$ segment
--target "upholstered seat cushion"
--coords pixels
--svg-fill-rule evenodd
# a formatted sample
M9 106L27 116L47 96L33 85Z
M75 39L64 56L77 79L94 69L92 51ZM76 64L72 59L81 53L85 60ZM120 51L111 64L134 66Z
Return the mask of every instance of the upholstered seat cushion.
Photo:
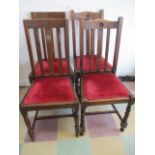
M44 72L44 74L49 74L50 72L49 64L48 60L44 59L42 61ZM62 59L62 73L68 73L68 67L67 60L66 59ZM60 72L59 69L59 59L55 59L54 62L54 72L55 74ZM38 62L35 68L35 71L36 75L41 75L40 64L40 62Z
M114 74L110 73L93 73L95 74L90 74L84 75L82 79L83 81L83 95L87 100L91 100L104 99L113 98L128 97L129 95L128 89L122 84L122 83Z
M92 63L92 69L95 70L97 69L97 65L99 65L97 63L98 59L96 55L92 56L93 57L86 55L84 56L83 57L83 71L87 72L90 71L90 63ZM80 56L77 56L76 59L76 63L77 71L81 70L80 69ZM101 61L101 67L100 65L101 70L104 70L104 66L105 60L102 56ZM112 67L110 63L107 63L107 70L110 70Z
M72 87L70 79L67 77L51 77L49 78L42 78L38 79L34 82L32 86L29 90L23 102L23 104L27 105L34 104L54 103L57 102L73 102L77 99Z

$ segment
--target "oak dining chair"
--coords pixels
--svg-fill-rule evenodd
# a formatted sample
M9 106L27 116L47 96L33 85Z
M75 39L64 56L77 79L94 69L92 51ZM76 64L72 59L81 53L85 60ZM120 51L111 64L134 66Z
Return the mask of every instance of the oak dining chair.
M120 130L123 131L126 126L127 128L127 120L131 109L131 105L133 104L135 99L133 95L123 84L115 74L116 73L120 44L121 34L123 18L119 17L117 21L111 21L102 19L88 20L80 20L80 58L79 56L80 61L80 80L78 85L80 92L78 95L80 96L81 110L81 122L80 127L81 129L80 134L83 135L85 131L85 115L106 114L116 113L121 121L121 126ZM88 30L91 34L91 36L94 36L94 32L97 31L98 35L97 36L97 46L96 61L94 61L94 54L95 56L94 47L94 38L95 37L91 37L90 53L89 70L85 70L84 65L84 56L85 58L84 49L84 35ZM90 106L96 106L98 105L112 105L113 110L105 111L101 112L101 111L86 112L86 108ZM124 116L122 117L114 104L118 104L120 103L127 103L126 111ZM110 46L114 46L113 61L110 67L108 67L108 63L109 51ZM115 40L113 43L110 39L112 34L111 33L113 29L117 32L113 33ZM105 50L103 47L103 38L105 38ZM102 55L105 59L103 65L102 59ZM79 71L76 70L74 71L78 73ZM76 64L76 60L74 63Z
M28 129L29 137L30 135L31 140L34 140L34 130L36 121L46 119L50 119L65 117L73 117L75 122L75 126L76 136L80 135L79 134L79 103L78 98L74 90L72 80L72 72L70 68L69 42L68 35L68 21L64 19L32 19L23 21L27 44L33 78L34 78L32 83L23 99L20 104L20 110L23 117L26 125ZM60 109L67 108L71 109L72 113L70 114L55 115L49 116L39 116L39 110ZM41 45L43 41L47 48L46 55L47 53L47 59L46 64L42 62L43 54L41 51ZM55 51L53 44L54 30L55 29L57 38L58 50L59 51ZM29 113L31 111L36 111L34 118L33 123L30 122ZM64 48L65 52L63 57L61 48L62 46L62 36L64 41ZM34 60L35 55L37 55L37 62L39 62L37 65L37 69L36 71ZM56 62L53 54L56 52L58 52L58 57ZM42 29L44 30L44 36L41 35ZM45 68L44 65L48 66L48 69ZM45 43L44 38L46 41Z

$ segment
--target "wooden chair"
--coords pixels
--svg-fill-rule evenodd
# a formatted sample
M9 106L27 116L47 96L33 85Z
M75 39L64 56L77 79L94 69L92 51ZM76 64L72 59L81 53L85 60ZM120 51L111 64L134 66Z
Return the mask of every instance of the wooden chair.
M23 117L26 125L28 129L28 132L32 140L34 140L34 129L36 120L40 120L50 118L70 117L74 117L75 123L76 137L79 133L79 118L78 114L79 108L79 103L78 98L75 92L74 93L73 85L71 80L72 74L70 67L69 45L68 34L68 21L64 19L34 19L32 20L24 20L24 26L27 43L32 72L32 76L35 78L20 104L20 110ZM61 108L68 108L72 109L72 114L57 115L51 116L38 116L39 110L56 109L60 109ZM45 32L44 38L45 36L47 51L47 65L49 66L49 70L46 70L42 61L41 44L43 40L43 35L42 37L41 32L43 28ZM57 33L58 53L58 57L57 61L54 61L53 34L54 28ZM63 35L61 35L62 31L64 32L65 50L65 62L63 61L64 59L62 56L61 49L62 44L61 40ZM28 112L33 110L36 112L33 123L31 124L29 119ZM34 53L36 47L38 62L39 62L38 66L37 71L35 70L34 59ZM32 45L34 41L35 45L35 49ZM64 70L63 66L67 66ZM34 40L31 38L35 38ZM38 72L39 69L39 74Z
M85 131L85 115L102 114L112 113L116 113L121 121L121 130L122 132L127 125L127 119L129 115L130 109L131 111L131 106L134 102L134 96L130 92L115 75L117 66L120 43L122 24L123 19L121 17L116 21L110 21L99 19L89 21L83 20L80 21L80 83L79 85L81 90L79 95L81 99L81 122L80 127L81 129L80 134L83 135ZM97 50L97 60L95 61L93 60L94 52L94 38L92 37L91 39L90 60L89 64L90 66L89 70L85 70L83 66L84 66L84 33L89 30L91 32L91 36L94 36L94 31L96 30L98 31ZM112 42L110 40L111 34L111 30L116 30L116 38L114 47L114 54L113 63L110 70L108 67L109 46L112 46ZM108 105L106 104L111 104L114 110L110 111L98 112L86 112L86 108L89 106L104 105ZM124 117L120 115L114 104L127 102L127 108ZM106 42L105 55L105 60L103 65L102 62L103 48L102 50L103 33L106 34L106 39L105 44ZM78 72L77 70L74 71Z
M76 48L77 44L78 44L76 40L76 34L77 28L76 21L80 21L81 19L86 20L93 20L98 18L103 19L104 19L104 10L100 10L99 12L94 12L86 11L82 12L74 13L73 9L71 12L70 10L70 14L72 22L72 29L73 47L73 52L75 64L74 66L75 76L75 85L76 91L80 91L78 89L78 84L80 69L80 56L78 56L78 52ZM89 66L91 59L92 58L96 63L97 59L97 55L93 55L93 57L91 57L91 37L93 40L94 36L91 36L91 32L88 30L86 30L86 51L83 58L83 67L84 71L89 71L90 66ZM101 58L101 62L104 66L104 61L105 61L104 57ZM110 63L107 63L108 67L108 69L111 69L111 67Z
M51 18L60 19L65 19L66 17L66 13L64 12L31 12L31 18L34 19L46 19L48 18L53 19ZM47 59L47 50L45 36L45 31L42 27L41 31L43 46L44 47L40 49L43 51L43 55L42 59L43 67L45 70L49 70L49 67L47 61L48 57ZM34 78L32 75L32 73L30 73L29 76L29 81L32 82ZM54 54L54 58L56 58L53 60L57 62L58 60L56 56L55 56L57 52L55 50ZM39 64L38 61L35 65L35 69L37 72ZM64 62L62 63L66 63L66 59L61 60ZM63 66L64 70L66 66ZM38 72L39 74L39 71Z

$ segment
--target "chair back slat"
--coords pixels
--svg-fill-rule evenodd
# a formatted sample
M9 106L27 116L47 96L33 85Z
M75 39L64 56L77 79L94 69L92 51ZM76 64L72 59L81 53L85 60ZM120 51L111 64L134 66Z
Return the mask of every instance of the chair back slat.
M77 44L76 40L76 36L77 26L75 22L78 21L80 21L80 19L88 20L92 20L98 18L104 18L104 10L100 10L99 12L92 12L88 11L82 12L74 13L73 9L70 13L72 22L72 29L73 45L73 54L75 59L77 54L76 48ZM87 44L86 49L86 54L89 55L91 54L91 44L90 35L91 31L90 33L88 29L86 32L86 40Z
M70 67L70 63L69 50L69 42L68 33L69 35L68 26L68 22L66 19L65 23L66 27L64 31L64 34L65 38L64 36L65 42L65 57L67 60L67 68L69 73L71 73Z
M89 29L87 30L86 31L86 44L87 42L86 49L86 54L89 55L91 54L91 41L90 37L91 33Z
M107 67L108 57L109 49L110 35L110 29L107 29L106 41L106 45L105 56L105 60L104 67L105 73L107 71Z
M61 75L66 76L71 74L70 69L70 65L69 60L70 62L69 55L69 48L68 27L68 23L69 22L64 19L34 19L30 20L24 20L24 25L27 42L29 54L31 65L33 77L37 78L41 77L54 76L59 76ZM45 60L42 58L44 47L42 40L43 40L43 36L44 36L45 42L44 40L46 51L47 49L47 59ZM64 51L66 52L65 57L62 57L62 41L63 39L65 43L65 47ZM57 52L58 58L55 58L53 54ZM58 48L56 50L54 47L54 43L57 44ZM34 65L34 60L36 61L37 58L37 63L38 64ZM62 35L61 30L65 31L64 32L64 35ZM44 35L43 35L42 34L42 30L43 28ZM34 39L34 46L32 46L33 41ZM36 53L37 57L34 57ZM34 32L35 33L30 33L30 32Z
M83 72L83 60L84 48L84 44L83 46L84 40L84 32L82 28L80 26L80 37L81 35L80 40L80 74L84 73Z
M47 44L48 58L50 73L50 75L53 75L54 71L54 63L53 65L54 61L54 53L53 55L54 51L54 47L53 38L53 34L52 29L48 28L46 28L45 31L45 36Z
M90 70L93 71L94 61L93 62L94 54L94 32L95 34L94 29L91 29L91 60L88 62L90 62L90 66L91 66Z
M57 28L57 35L58 49L58 55L59 59L58 57L59 61L59 71L61 75L62 73L62 57L61 44L61 37L60 28Z
M120 44L121 31L122 27L122 19L121 17L116 21L111 21L99 19L88 21L81 19L80 22L80 65L80 71L85 72L83 73L90 72L103 72L110 71L114 73L116 72L117 63L118 59L119 48ZM91 58L89 62L91 67L90 66L89 71L83 71L83 66L84 48L83 50L84 44L83 46L84 40L83 42L84 38L83 34L85 30L86 32L87 30L91 30ZM114 46L115 46L114 53L114 57L112 67L112 69L109 69L108 63L109 47L110 45L111 47L110 37L111 33L109 32L113 29L117 31L115 32L117 32L115 36L116 40ZM94 45L94 33L97 29L98 34L97 45L97 55L95 54ZM105 47L105 59L102 58L103 52L103 33L105 29L107 31L105 41L106 46Z
M99 72L100 71L101 63L102 52L102 48L103 44L102 46L103 40L103 29L99 29L98 32L98 38L97 43L98 41L97 48L97 71Z
M45 31L42 27L41 30L41 35L43 48L44 58L45 59L47 60L47 52L46 50L47 46L46 48L45 35Z
M39 62L40 67L41 75L44 75L43 67L42 58L41 49L40 45L39 34L38 29L34 28L34 35L36 47L37 53L37 55Z

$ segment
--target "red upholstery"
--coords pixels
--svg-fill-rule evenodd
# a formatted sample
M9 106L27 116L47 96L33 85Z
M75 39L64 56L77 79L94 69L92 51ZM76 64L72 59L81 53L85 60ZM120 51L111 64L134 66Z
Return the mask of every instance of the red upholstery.
M26 97L25 98L23 103L26 105L35 104L58 102L65 102L76 101L76 97L72 88L70 81L69 81L70 79L66 77L52 77L48 78L41 78L36 80L30 89Z
M97 60L98 62L97 57L95 54L91 59L91 56L86 55L84 56L83 57L83 71L87 72L90 71L90 65L90 61L93 61L91 63L93 64L92 67L93 65L93 70L96 70L97 68ZM80 68L80 56L77 56L76 59L76 63L77 69L79 72ZM104 70L104 64L105 60L102 56L101 61L101 70ZM112 68L111 64L107 63L107 69L111 69Z
M49 74L50 72L49 64L48 60L43 59L42 62L43 64L44 74ZM67 59L66 61L66 59L62 59L62 72L64 73L68 73ZM59 61L60 60L56 59L54 61L54 73L59 73L60 72L59 69ZM40 67L40 63L37 63L35 70L36 75L40 75L41 74Z
M130 94L129 93L127 89L115 75L111 73L97 73L93 74L88 74L83 76L83 94L85 99L90 100L103 99L112 98L126 97Z

